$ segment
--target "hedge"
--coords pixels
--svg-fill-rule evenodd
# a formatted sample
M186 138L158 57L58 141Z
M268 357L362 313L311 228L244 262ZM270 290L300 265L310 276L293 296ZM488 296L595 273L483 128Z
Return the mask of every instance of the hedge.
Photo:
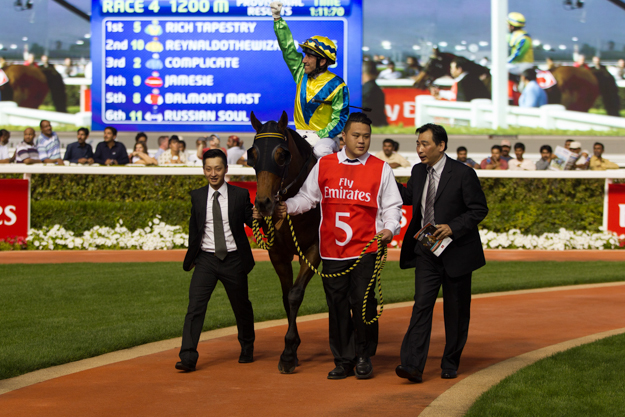
M32 175L32 215L31 226L35 228L57 224L78 233L97 225L112 226L121 218L130 230L145 226L159 213L167 224L180 225L186 232L190 207L189 191L205 185L207 181L201 176L141 176L67 175ZM482 178L481 182L485 193L490 211L488 217L480 224L484 228L498 232L505 232L511 229L518 229L527 234L541 234L547 232L555 232L559 229L597 231L602 222L604 179L520 179Z

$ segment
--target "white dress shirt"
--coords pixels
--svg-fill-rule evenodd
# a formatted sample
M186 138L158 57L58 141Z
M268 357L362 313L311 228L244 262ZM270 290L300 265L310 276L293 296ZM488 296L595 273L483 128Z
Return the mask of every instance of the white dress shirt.
M389 229L395 236L400 232L400 228L402 200L392 170L386 162L383 168L377 201L378 205L378 211L376 217L376 233L384 229ZM312 169L298 194L286 201L287 211L290 215L294 215L303 213L315 207L322 200L322 194L319 185L319 162ZM350 164L344 149L337 153L339 163L344 164ZM365 153L355 163L365 165L371 154Z
M434 173L432 174L434 179L435 185L435 192L437 192L441 176L447 159L446 154L444 154L439 161L433 165ZM430 174L426 174L426 180L423 191L421 201L421 217L422 215L421 226L424 226L423 220L424 221L425 208L428 186L429 188Z
M209 184L208 190L206 220L204 234L201 245L201 251L215 253L215 246L213 222L213 198L215 191ZM224 182L218 190L220 194L218 200L221 208L226 245L228 252L232 252L238 250L229 224L228 211L228 193L227 184Z

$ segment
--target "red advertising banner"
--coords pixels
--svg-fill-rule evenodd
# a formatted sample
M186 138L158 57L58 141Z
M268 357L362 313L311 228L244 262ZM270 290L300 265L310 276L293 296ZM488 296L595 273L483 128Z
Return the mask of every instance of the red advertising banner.
M430 95L429 91L412 88L381 88L385 95L385 111L389 125L396 125L403 124L403 126L415 126L415 112L416 108L415 99L416 95Z
M402 209L401 230L400 235L396 236L390 246L392 247L396 247L403 241L406 230L412 218L412 206L403 206ZM231 184L248 190L250 194L251 202L254 203L256 195L257 186L257 182L233 182L235 181L229 183ZM252 229L246 228L246 232L248 236L253 236Z
M28 233L30 213L29 188L29 181L20 179L0 179L0 239L19 237L26 237Z
M620 235L625 233L625 184L615 184L609 183L607 193L607 230L614 232Z

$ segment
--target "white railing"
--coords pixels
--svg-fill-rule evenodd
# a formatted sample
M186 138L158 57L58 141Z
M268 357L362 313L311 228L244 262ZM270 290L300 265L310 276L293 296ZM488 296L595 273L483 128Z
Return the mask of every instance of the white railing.
M70 124L78 126L91 126L91 112L80 112L75 114L63 113L18 107L15 102L6 101L8 102L0 102L0 125L5 125L28 126L38 125L41 120L49 120L53 126L59 124Z
M625 129L625 118L572 111L566 111L563 105L544 105L539 108L522 108L514 106L508 106L507 123L512 126L540 127L547 129L578 130L598 130ZM474 127L491 128L493 119L493 106L490 99L476 99L470 102L457 102L438 100L431 96L420 95L415 97L416 109L415 125L418 126L435 121L439 118L449 119L452 124L460 123Z
M32 165L18 164L0 164L0 174L19 173L27 175L34 174L82 174L105 175L203 175L202 167L176 167L114 166L58 166L50 164L36 164ZM613 179L625 179L625 170L591 171L513 171L491 170L476 170L478 177L487 178L558 178ZM228 170L228 176L256 176L253 168L236 165L229 165ZM410 177L412 168L397 168L393 170L396 177Z

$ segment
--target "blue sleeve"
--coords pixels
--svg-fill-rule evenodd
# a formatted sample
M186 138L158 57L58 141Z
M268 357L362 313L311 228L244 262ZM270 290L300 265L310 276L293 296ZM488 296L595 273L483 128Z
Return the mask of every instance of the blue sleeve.
M94 162L100 164L104 164L106 160L105 160L103 155L102 146L106 146L104 142L99 142L96 148L96 150L94 156Z

